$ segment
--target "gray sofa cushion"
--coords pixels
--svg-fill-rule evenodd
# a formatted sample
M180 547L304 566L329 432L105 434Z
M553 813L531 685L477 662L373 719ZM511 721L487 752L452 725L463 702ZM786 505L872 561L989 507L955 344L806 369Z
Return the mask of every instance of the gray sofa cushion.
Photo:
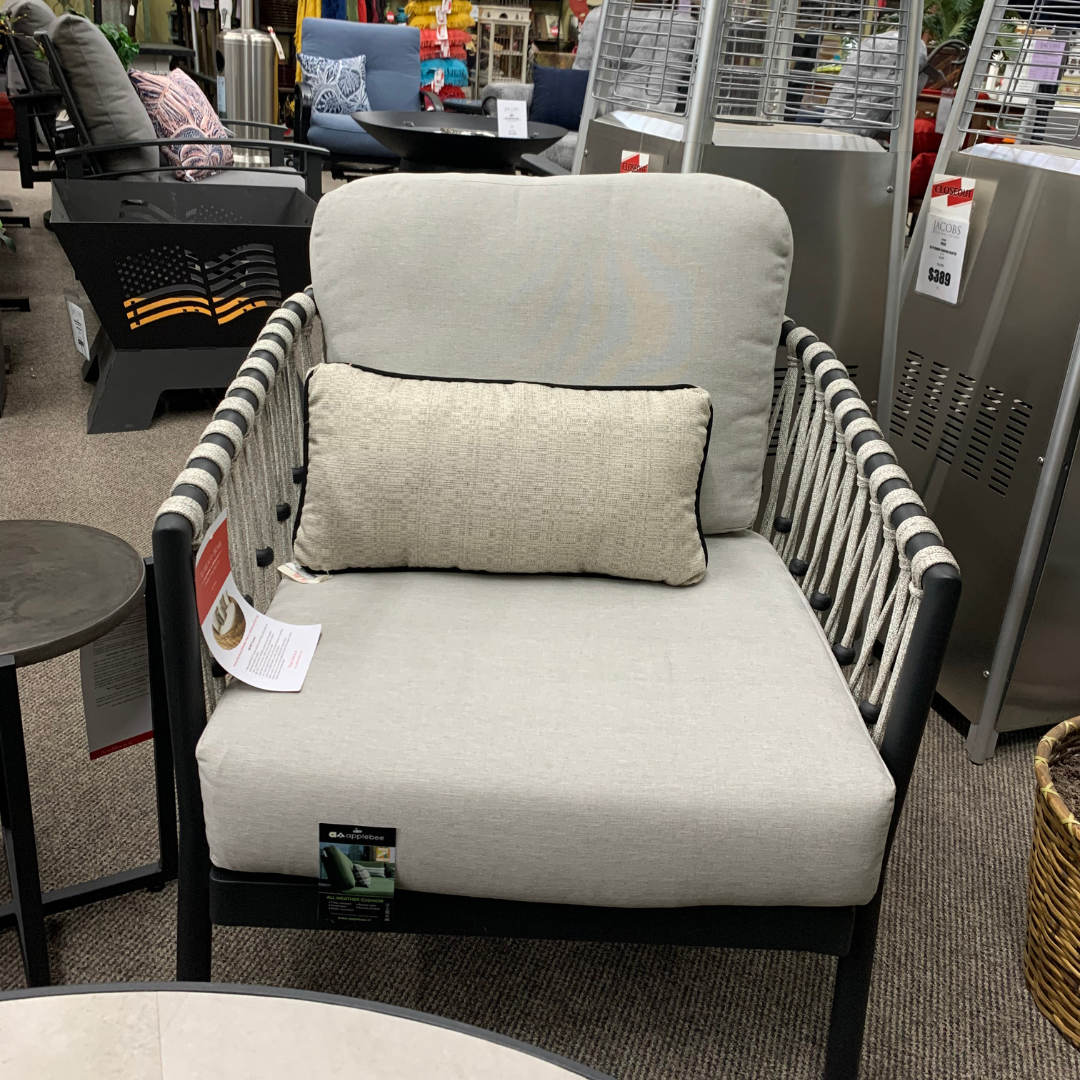
M38 47L33 35L39 30L48 29L58 19L51 8L42 0L7 0L2 9L10 18L16 46L34 84L29 89L40 92L52 88L52 81L47 61L37 58Z
M309 252L315 293L323 323L328 359L415 374L542 381L570 385L698 385L711 393L714 422L701 496L702 525L707 534L748 527L756 516L761 487L777 345L783 320L792 248L790 228L781 205L763 191L735 179L703 174L594 175L539 179L447 173L374 177L325 194L315 215ZM358 282L380 276L460 266L462 258L485 268L482 304L430 303L403 309L396 291L363 289ZM460 222L450 209L467 207L482 226L469 232L464 250ZM402 228L402 222L422 222L423 228Z
M313 586L283 580L269 613L290 623L322 623L322 636L301 692L275 695L232 682L210 720L197 748L207 835L214 864L239 871L317 876L320 821L376 822L397 828L399 887L441 893L620 907L716 904L839 905L866 903L875 893L894 797L893 782L874 747L813 613L773 547L756 533L710 538L710 571L691 590L606 578L481 575L423 571L338 575Z
M48 31L94 145L157 139L152 123L114 50L98 27L84 18L69 14L59 17ZM121 172L128 169L154 169L160 167L160 154L156 146L108 154L102 164L108 172ZM157 173L148 173L143 179L157 180Z
M698 522L697 490L707 452L711 411L708 394L699 388L601 390L509 383L400 377L340 364L319 364L308 375L305 401L306 477L296 523L295 556L305 566L324 572L354 568L431 567L506 573L593 573L685 585L700 581L707 567Z

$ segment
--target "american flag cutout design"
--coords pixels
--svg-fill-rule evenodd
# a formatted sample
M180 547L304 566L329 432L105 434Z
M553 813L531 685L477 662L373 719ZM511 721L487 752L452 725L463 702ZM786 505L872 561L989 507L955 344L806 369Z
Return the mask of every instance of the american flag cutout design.
M117 263L129 328L133 330L168 317L186 314L199 314L216 319L221 326L254 309L277 306L282 298L273 248L267 245L250 244L237 247L215 258L200 262L194 253L178 245L166 245L128 256Z

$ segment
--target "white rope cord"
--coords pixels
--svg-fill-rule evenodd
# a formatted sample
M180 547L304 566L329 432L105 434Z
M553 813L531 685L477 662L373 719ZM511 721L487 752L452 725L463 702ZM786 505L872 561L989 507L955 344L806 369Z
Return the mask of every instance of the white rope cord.
M845 671L851 690L869 721L876 715L873 732L874 741L881 744L919 609L922 575L932 565L956 562L940 542L927 546L909 561L905 547L914 535L941 537L854 383L825 343L814 340L803 350L801 399L795 349L809 333L798 327L787 335L789 365L770 419L769 434L777 439L773 479L759 528L796 574L807 564L799 585L820 609L823 629ZM895 525L892 517L904 505L917 511ZM784 533L775 528L775 521L787 518L791 526ZM868 463L877 456L883 461L867 476Z
M275 567L292 558L292 534L300 491L292 471L303 464L303 417L301 385L294 373L302 378L312 366L312 335L318 321L314 301L305 294L295 294L285 302L299 305L308 315L305 325L295 311L282 308L273 313L240 369L245 372L234 379L174 486L190 485L206 494L208 506L205 512L195 498L171 494L158 513L179 513L191 523L195 545L207 527L223 510L229 514L230 563L237 585L261 612L268 608L281 577ZM208 710L212 710L224 689L224 678L215 678L213 661L204 645L202 659ZM211 461L221 473L220 482L202 468L190 464L199 457ZM257 549L272 548L273 558L265 568L256 564ZM247 431L219 414L229 408L243 416ZM234 453L206 439L211 435L224 435L234 447ZM250 355L260 351L277 359L278 369L266 357ZM253 395L256 405L237 393L242 390ZM266 379L266 385L252 373L257 371ZM290 343L288 350L282 348L279 339ZM288 512L279 521L279 507Z

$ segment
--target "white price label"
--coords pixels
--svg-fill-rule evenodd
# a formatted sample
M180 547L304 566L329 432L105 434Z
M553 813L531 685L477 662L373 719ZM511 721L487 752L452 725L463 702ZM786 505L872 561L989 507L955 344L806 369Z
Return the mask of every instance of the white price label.
M90 360L90 351L87 338L85 315L81 307L68 299L67 305L74 343L79 352L86 360Z
M439 93L445 84L445 71L441 67L435 69L432 82L432 88L435 93Z
M930 206L917 280L914 292L936 298L953 305L958 302L964 256L968 238L975 186L975 180L967 177L936 175L932 184Z
M224 75L218 75L216 78L216 85L217 109L219 116L224 117L227 113L226 84L226 80Z
M943 134L953 105L955 100L955 90L950 91L942 91L935 120L935 133L939 134Z
M268 31L272 40L280 62L285 62L286 56L284 49L273 28L269 26Z
M444 24L436 27L436 40L440 42L448 42L448 31L447 26Z
M435 12L436 22L438 26L445 26L447 23L447 14L440 6Z
M524 139L528 138L527 126L526 101L497 100L498 138Z

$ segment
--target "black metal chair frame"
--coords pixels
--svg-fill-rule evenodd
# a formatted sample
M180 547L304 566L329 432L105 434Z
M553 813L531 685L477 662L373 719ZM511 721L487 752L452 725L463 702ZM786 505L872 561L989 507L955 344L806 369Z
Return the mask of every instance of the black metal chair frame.
M101 160L102 156L119 151L177 145L221 145L262 150L269 153L269 166L234 165L229 168L238 172L256 172L304 176L306 194L316 202L321 196L323 163L329 156L326 150L299 142L285 143L283 126L253 121L236 121L248 127L267 130L270 136L266 140L226 138L136 140L107 144L94 144L48 31L37 31L34 39L41 45L59 94L71 121L77 145L55 151L55 160L68 178L94 177L104 179L150 174L175 172L175 165L108 172Z
M935 565L924 574L922 600L900 677L880 753L896 784L896 799L876 896L862 907L710 907L650 909L601 908L460 897L397 890L391 932L809 951L838 957L824 1075L827 1080L855 1080L858 1074L886 867L927 718L961 590L960 576L951 565ZM212 925L313 929L317 927L316 879L226 871L210 864L195 748L207 722L194 582L191 523L179 514L159 516L152 535L160 601L161 627L179 804L180 844L177 980L202 981L211 979ZM931 533L918 533L907 542L907 555L941 542ZM200 488L180 484L172 494L188 496L207 509L209 500ZM919 506L905 503L892 512L892 525L924 512ZM867 476L895 458L884 452L870 457L864 467ZM217 414L247 432L247 421L238 412L227 410ZM237 450L224 434L204 436L233 456ZM221 480L219 467L205 458L189 462ZM843 416L843 428L870 413L855 407ZM902 480L888 480L880 487L879 498L906 485ZM294 301L283 305L306 324L308 314ZM853 437L856 450L877 435L869 430ZM251 354L279 367L278 359L268 351L255 349ZM268 383L263 373L242 366L241 373ZM814 369L834 354L822 350L811 362ZM845 373L831 370L821 380L825 386ZM799 357L816 338L811 335L798 344ZM255 406L257 398L247 390L234 390ZM287 354L291 340L284 333L278 339ZM835 402L858 396L842 389ZM780 341L795 327L786 322ZM263 336L273 332L273 318Z
M62 134L56 129L56 115L63 102L62 94L54 88L42 89L35 86L33 79L15 40L19 35L13 32L4 36L6 48L12 57L26 89L9 95L15 114L16 126L16 145L20 169L20 180L22 188L31 189L36 182L47 182L63 173L56 168L42 169L37 167L44 161L53 161L57 150L61 144Z

